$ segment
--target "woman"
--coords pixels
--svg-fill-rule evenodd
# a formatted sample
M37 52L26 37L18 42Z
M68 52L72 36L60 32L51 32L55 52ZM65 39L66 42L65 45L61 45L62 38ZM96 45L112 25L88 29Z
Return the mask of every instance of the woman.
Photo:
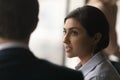
M67 57L71 58L74 57L79 57L79 58L81 62L76 66L76 70L78 70L82 71L85 78L85 80L120 80L118 73L110 63L110 62L105 59L101 51L107 47L109 43L109 25L107 20L104 14L98 9L94 7L90 6L83 6L83 7L75 9L75 10L69 13L66 17L64 23L65 21L64 31L65 35L64 36L64 44L65 50Z

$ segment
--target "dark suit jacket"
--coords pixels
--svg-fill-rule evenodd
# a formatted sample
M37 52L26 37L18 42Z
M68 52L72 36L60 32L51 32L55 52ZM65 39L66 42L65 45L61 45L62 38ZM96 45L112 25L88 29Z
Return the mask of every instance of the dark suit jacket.
M111 61L112 64L118 72L120 75L120 62Z
M81 72L78 72L64 67L58 66L44 60L42 60L35 58L29 50L22 48L8 48L10 49L1 50L0 53L0 80L83 80L83 76Z

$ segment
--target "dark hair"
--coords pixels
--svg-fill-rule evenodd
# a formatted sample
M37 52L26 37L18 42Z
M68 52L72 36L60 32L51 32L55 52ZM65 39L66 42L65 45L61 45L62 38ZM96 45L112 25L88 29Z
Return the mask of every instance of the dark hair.
M95 51L97 52L107 47L109 43L109 24L104 14L105 13L102 13L99 9L95 7L89 6L86 5L86 6L81 7L76 9L68 14L65 19L64 21L65 23L68 18L73 18L79 21L81 25L85 28L89 36L92 37L97 33L101 33L102 35L102 37L98 44L97 43L96 49Z
M86 4L91 0L85 0L85 4Z
M38 20L39 5L37 0L0 0L0 37L5 38L13 39L18 40L20 40L25 39L29 37L31 32L34 30L37 24Z

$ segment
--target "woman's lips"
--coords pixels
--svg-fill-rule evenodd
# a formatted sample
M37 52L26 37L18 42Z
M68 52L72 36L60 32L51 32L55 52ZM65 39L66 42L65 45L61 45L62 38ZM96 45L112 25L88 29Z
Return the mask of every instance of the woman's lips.
M67 46L66 45L65 50L67 52L69 52L73 49L71 47Z

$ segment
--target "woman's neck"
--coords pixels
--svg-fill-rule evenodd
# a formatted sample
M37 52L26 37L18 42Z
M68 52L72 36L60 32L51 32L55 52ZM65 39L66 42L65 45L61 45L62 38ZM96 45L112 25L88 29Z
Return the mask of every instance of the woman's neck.
M83 65L89 61L94 55L95 54L91 54L91 55L79 56L80 62L81 60L81 65Z

